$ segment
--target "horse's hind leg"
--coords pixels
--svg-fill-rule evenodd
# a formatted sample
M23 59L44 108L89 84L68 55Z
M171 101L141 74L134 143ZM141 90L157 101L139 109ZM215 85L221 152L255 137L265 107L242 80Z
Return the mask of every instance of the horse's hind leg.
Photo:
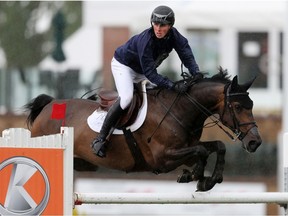
M98 167L93 164L92 164L89 162L88 162L81 158L75 157L74 158L74 170L79 171L88 171L90 172L97 171Z
M216 152L217 156L216 162L213 173L211 177L205 177L198 182L197 186L197 190L200 191L206 191L212 189L216 183L221 183L223 180L223 174L225 162L225 158L226 148L223 142L219 141L211 141L209 142L204 142L202 143L209 152L210 154L214 152Z

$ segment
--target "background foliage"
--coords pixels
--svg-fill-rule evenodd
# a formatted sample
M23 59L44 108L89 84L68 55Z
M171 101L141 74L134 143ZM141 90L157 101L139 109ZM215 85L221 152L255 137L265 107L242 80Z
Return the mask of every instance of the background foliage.
M55 38L53 32L53 27L52 20L54 16L59 10L64 14L65 24L64 38L66 38L78 29L81 24L81 13L82 9L80 1L63 1L61 2L55 1L0 1L0 46L4 51L6 58L6 68L23 68L32 67L38 64L47 54L51 54L55 48ZM39 22L45 23L49 27L46 29L39 29Z

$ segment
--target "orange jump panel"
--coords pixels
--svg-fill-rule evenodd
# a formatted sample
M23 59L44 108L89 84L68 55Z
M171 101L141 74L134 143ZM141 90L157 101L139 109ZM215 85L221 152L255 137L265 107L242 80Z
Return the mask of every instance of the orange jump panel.
M0 215L4 215L14 213L22 214L63 215L64 211L63 200L64 197L63 192L63 161L64 149L38 148L8 148L2 147L0 154L0 180L1 184L0 191Z

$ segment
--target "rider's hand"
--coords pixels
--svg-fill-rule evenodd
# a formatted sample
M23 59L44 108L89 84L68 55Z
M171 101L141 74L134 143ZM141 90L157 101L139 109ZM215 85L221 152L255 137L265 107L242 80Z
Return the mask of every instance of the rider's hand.
M173 88L176 92L181 93L183 93L187 91L188 90L188 86L183 82L178 82L174 84Z
M198 79L196 80L201 79L205 76L201 73L199 72L193 75L193 79L196 79L194 80Z

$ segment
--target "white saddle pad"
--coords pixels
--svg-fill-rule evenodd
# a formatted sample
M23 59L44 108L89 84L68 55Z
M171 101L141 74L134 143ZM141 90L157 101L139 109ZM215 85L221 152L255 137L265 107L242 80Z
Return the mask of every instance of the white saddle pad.
M141 86L143 94L143 102L139 110L137 117L135 121L132 125L128 126L127 129L130 129L132 132L135 131L141 127L146 117L148 104L147 103L146 84L148 88L152 88L156 86L147 80L143 80L145 81L142 81ZM104 111L104 110L100 108L96 110L87 118L87 122L90 128L94 131L99 133L103 124L104 121L108 111ZM113 130L113 134L123 134L123 131L118 129Z

